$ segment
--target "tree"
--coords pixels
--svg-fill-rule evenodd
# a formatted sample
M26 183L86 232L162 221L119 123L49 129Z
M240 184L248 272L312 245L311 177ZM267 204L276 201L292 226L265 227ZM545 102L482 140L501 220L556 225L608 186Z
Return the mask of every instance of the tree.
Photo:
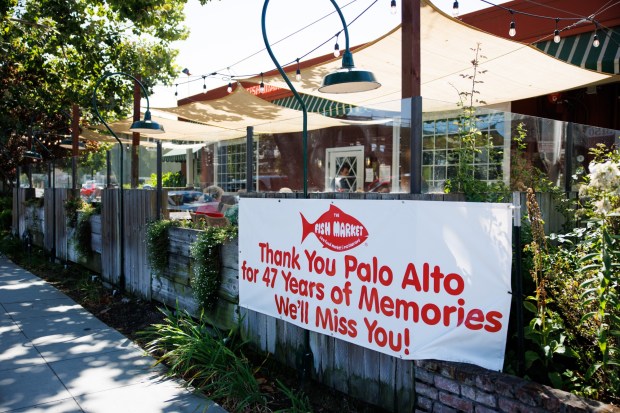
M173 64L178 51L171 48L172 42L185 39L189 32L183 24L185 0L0 0L0 142L7 152L21 159L18 147L26 145L25 138L33 128L41 129L43 143L55 153L58 136L70 134L70 110L72 103L89 110L82 113L83 122L93 118L90 112L92 90L97 80L106 73L117 71L141 75L147 89L158 83L169 84L180 69ZM106 118L115 119L124 116L129 112L133 94L132 80L113 76L99 86L99 109ZM10 170L3 170L0 176L11 175ZM200 0L203 5L210 0Z

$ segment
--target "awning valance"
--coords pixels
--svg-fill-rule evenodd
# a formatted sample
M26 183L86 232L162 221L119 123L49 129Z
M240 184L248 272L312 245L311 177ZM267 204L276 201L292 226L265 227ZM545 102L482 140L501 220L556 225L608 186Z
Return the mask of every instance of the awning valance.
M188 150L190 150L195 160L198 156L197 154L204 146L204 144L197 144L193 145L181 145L169 146L170 149L161 157L164 162L185 162L187 159L187 154Z
M620 27L613 27L615 28L605 29L605 34L599 34L600 46L596 48L593 45L593 32L585 33L573 36L562 37L559 43L555 43L553 40L535 43L535 47L556 58L566 62L583 68L611 74L620 74Z

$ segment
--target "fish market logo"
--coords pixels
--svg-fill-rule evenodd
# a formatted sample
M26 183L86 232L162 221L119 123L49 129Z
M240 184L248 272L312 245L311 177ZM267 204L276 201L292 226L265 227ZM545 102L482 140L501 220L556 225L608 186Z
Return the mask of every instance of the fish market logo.
M302 243L309 234L313 233L325 248L338 252L346 251L356 247L365 241L368 237L368 231L357 219L345 213L340 209L332 204L327 212L323 214L312 224L300 213L302 221Z

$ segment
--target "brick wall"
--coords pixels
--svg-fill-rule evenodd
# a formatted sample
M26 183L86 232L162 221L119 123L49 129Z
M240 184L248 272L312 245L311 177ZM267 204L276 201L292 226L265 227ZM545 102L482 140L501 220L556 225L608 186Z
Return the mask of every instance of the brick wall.
M570 413L586 412L607 413L620 413L620 407L604 404L599 402L578 397L572 394L512 376L487 370L473 365L424 360L415 362L416 413L426 412L441 413L461 412L476 413L501 412L520 413L540 413L547 412Z

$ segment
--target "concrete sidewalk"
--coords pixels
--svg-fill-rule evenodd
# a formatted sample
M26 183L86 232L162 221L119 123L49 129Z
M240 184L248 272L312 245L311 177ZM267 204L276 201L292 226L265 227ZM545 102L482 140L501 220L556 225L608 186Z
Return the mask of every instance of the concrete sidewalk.
M226 413L220 406L183 388L178 381L163 378L163 366L152 367L155 361L131 341L100 321L71 299L41 279L15 265L5 257L0 256L0 412L41 412L52 413L81 412L100 413L107 412L120 413L193 412Z

